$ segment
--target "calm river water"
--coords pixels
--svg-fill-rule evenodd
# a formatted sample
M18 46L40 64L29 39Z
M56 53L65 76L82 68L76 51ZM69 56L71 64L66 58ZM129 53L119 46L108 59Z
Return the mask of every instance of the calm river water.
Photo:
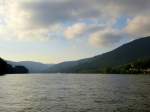
M90 74L25 74L27 75L20 74L15 75L8 75L0 77L0 112L150 112L150 76L146 75L112 75Z

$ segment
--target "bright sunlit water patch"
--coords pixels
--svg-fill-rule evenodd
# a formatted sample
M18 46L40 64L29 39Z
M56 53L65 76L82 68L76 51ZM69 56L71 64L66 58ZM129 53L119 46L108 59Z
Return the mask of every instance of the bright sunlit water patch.
M133 75L111 75L89 74L29 74L27 75L20 74L16 75L8 75L0 77L0 112L150 112L150 77L145 75L146 76L138 75L139 76Z

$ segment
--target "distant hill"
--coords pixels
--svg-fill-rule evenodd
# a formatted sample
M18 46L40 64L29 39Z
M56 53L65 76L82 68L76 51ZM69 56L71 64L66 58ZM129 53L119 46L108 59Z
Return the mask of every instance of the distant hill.
M17 62L7 61L7 63L13 66L18 66L19 65L24 66L28 69L30 73L39 73L44 71L50 67L54 65L52 64L45 64L37 62L27 61L23 61Z
M1 58L0 59L0 76L6 74L10 74L23 73L28 73L28 69L26 67L22 66L13 66L9 64L4 60Z
M76 61L65 62L57 64L51 67L47 70L47 72L54 73L58 72L63 73L92 73L98 71L107 67L118 66L133 62L139 59L146 59L150 58L150 37L145 37L133 41L123 45L114 50L97 56L90 58L80 60Z

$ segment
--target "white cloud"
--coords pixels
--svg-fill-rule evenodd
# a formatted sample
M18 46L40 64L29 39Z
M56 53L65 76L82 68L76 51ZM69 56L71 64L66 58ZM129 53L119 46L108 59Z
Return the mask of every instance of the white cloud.
M110 28L106 28L106 29L98 31L90 35L89 42L93 45L97 47L101 47L105 46L106 47L110 47L115 44L121 42L119 41L125 38L123 37L125 37L123 32L121 31Z
M150 34L150 16L138 16L129 21L127 27L125 29L126 32L134 37L135 37L139 38L137 37L149 36Z
M73 39L73 38L81 36L85 31L87 27L86 24L82 23L79 23L75 24L73 26L69 26L64 32L65 37L69 39Z
M71 39L78 38L83 37L81 36L87 37L92 33L103 29L107 26L106 25L94 23L94 24L79 23L75 23L77 24L73 24L72 26L67 27L64 31L64 35L67 39Z

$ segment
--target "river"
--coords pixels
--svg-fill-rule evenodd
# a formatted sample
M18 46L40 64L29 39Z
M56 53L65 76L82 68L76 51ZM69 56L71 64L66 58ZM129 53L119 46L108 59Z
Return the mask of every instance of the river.
M0 77L0 112L150 112L150 76L146 75L129 75L101 74L15 74L13 75L6 75Z

